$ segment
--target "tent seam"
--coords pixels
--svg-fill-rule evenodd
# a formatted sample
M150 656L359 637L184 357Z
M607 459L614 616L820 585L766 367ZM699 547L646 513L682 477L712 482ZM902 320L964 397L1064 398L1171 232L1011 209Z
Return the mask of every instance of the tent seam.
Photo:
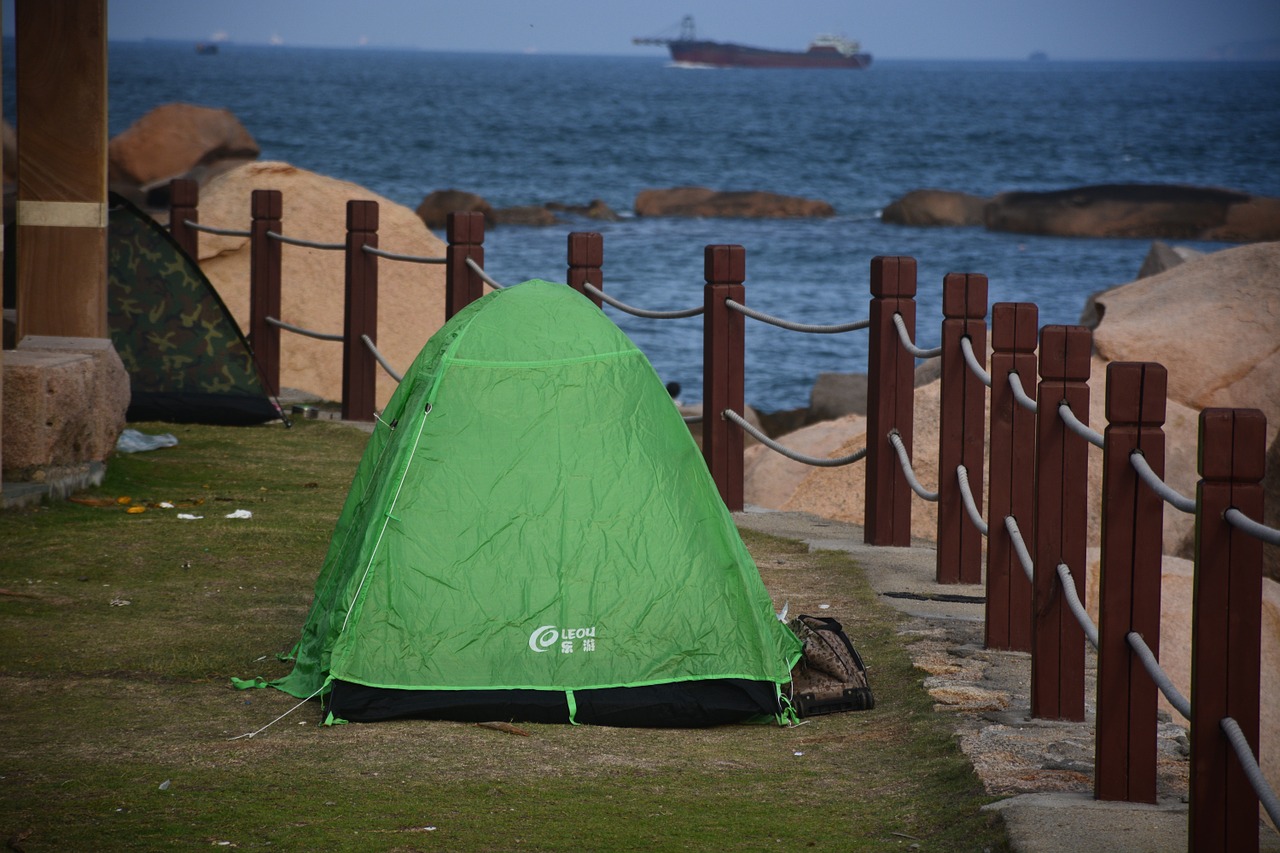
M409 460L399 478L395 494L392 499L391 506L386 514L376 542L372 550L359 584L347 608L347 612L338 634L344 634L348 624L364 586L390 522L393 518L389 510L394 508L402 490L405 478L413 461L413 455L412 450L409 455ZM419 422L419 428L412 448L416 450L426 423L425 415ZM332 662L329 670L332 672Z

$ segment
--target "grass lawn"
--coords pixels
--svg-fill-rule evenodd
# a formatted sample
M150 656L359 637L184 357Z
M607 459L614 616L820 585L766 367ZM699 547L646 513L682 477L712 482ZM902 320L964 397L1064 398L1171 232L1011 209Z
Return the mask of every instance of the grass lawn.
M113 458L104 486L61 504L0 512L0 834L12 849L85 851L207 848L391 851L438 850L875 850L975 851L1008 849L1000 819L979 810L989 798L926 694L896 632L897 616L877 602L857 566L845 556L746 531L742 533L776 602L789 601L791 612L814 612L821 602L844 623L870 670L878 707L871 711L814 718L797 727L733 726L702 730L649 730L522 724L528 737L470 724L414 720L323 727L317 702L306 703L254 738L241 738L295 707L297 700L273 690L234 691L228 678L287 673L275 656L295 643L311 600L312 586L367 435L337 423L299 420L294 427L223 428L161 424L133 425L148 433L173 432L177 447ZM234 510L248 510L252 519L226 519Z

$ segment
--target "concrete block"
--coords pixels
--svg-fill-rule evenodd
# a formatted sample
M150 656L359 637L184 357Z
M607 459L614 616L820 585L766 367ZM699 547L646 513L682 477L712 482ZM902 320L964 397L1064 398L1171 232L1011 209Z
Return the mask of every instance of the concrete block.
M63 471L77 471L108 458L124 425L129 401L129 378L115 350L108 339L29 336L3 355L3 408L0 441L4 479L16 482L42 481Z

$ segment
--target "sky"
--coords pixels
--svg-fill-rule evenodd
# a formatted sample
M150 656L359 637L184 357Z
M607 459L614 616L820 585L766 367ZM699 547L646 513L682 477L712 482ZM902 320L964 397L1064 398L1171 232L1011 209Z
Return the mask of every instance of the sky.
M694 15L700 37L775 48L803 49L814 34L834 31L856 39L878 59L1022 59L1034 51L1044 51L1053 60L1153 60L1210 58L1232 45L1272 41L1271 58L1280 58L1280 0L879 0L875 3L845 0L647 0L643 3L573 0L261 0L108 0L108 38L113 40L168 39L304 46L401 48L518 53L666 56L662 47L632 45L632 37L674 33L683 15ZM3 32L13 33L15 0L3 0Z

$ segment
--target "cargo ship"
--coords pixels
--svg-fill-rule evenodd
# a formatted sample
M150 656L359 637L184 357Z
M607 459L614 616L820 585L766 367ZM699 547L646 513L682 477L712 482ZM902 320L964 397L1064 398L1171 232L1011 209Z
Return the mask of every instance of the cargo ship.
M705 40L697 38L693 17L685 16L681 22L679 35L675 37L636 37L631 40L638 45L659 45L668 47L673 61L680 65L716 67L779 68L840 68L863 69L870 65L872 55L862 52L859 43L841 36L827 34L816 36L806 51L784 51Z

